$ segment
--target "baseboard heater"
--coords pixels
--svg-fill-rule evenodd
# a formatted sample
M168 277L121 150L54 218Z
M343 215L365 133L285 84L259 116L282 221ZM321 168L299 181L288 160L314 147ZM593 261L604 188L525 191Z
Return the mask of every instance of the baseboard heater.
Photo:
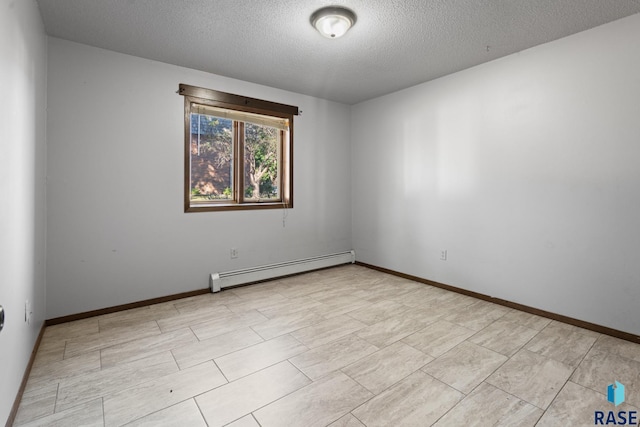
M210 275L210 286L211 292L218 292L222 289L227 287L257 282L310 271L350 263L355 263L355 253L353 250L347 252L325 255L255 267L247 268L233 271L214 273Z

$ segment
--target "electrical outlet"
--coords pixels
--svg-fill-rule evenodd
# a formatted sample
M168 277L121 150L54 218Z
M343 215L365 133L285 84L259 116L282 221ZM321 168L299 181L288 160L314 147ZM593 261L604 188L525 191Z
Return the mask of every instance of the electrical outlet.
M440 260L446 261L447 259L447 250L441 250L440 256Z
M230 251L230 257L231 259L235 259L239 256L237 248L231 248Z

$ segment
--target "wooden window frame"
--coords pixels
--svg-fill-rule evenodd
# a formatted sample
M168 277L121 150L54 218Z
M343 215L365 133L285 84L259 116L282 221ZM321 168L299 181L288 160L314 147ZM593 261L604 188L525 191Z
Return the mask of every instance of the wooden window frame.
M293 140L294 136L293 116L299 114L298 107L192 86L180 83L178 93L184 97L184 142L185 146L184 165L184 213L201 212L293 208ZM280 131L280 142L281 162L278 176L279 181L280 200L274 201L265 200L261 201L245 200L244 191L244 146L241 142L244 138L244 122L234 122L233 129L233 196L233 200L214 201L196 204L191 202L191 124L192 104L198 104L279 118L289 119L288 141L285 137L286 131Z

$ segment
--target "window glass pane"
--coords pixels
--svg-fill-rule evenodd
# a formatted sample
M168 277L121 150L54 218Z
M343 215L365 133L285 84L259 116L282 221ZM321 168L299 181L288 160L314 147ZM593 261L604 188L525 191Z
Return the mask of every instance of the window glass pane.
M202 114L191 114L191 202L209 202L217 200L228 200L233 199L233 120Z
M245 185L244 194L245 200L280 200L280 194L281 146L280 137L281 131L272 127L246 122L244 126L244 177Z

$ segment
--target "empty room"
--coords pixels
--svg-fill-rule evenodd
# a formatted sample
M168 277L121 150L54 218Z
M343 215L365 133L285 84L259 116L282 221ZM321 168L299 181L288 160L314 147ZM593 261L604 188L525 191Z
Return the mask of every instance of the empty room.
M0 0L0 423L9 426L351 426L556 426L639 425L640 405L640 0L265 1L193 0Z

